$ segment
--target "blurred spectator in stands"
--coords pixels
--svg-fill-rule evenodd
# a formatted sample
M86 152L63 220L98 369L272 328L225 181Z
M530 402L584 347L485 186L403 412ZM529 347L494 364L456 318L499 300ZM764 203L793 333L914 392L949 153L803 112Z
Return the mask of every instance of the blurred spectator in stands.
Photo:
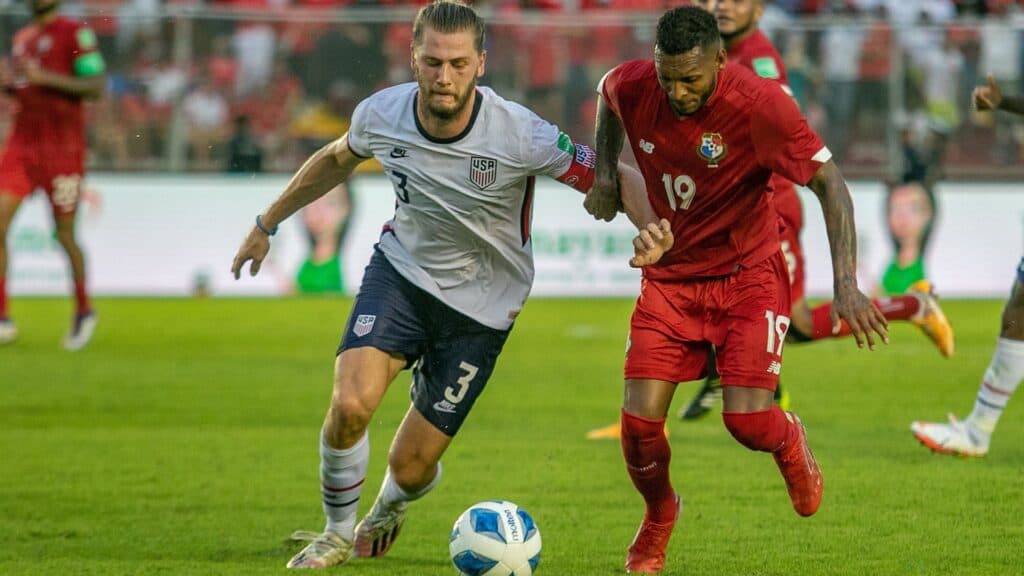
M958 87L963 77L964 59L958 47L950 36L946 35L941 48L927 55L924 59L923 68L925 77L923 91L930 125L937 131L948 135L960 126L960 108L958 96Z
M892 29L888 20L886 7L880 3L870 12L871 18L864 32L861 48L855 108L855 126L860 134L873 135L885 134L887 129L890 89L889 84L892 65L893 40ZM872 161L885 162L887 151L878 146L870 146Z
M293 122L290 129L290 134L299 141L301 147L300 156L305 156L341 136L348 130L352 113L356 104L359 100L355 84L346 80L336 80L331 83L326 100L303 111Z
M316 44L312 59L311 76L303 79L303 83L310 94L316 97L325 97L335 79L349 82L354 87L358 87L359 91L356 97L361 99L383 86L387 69L387 65L381 45L382 26L350 23L339 23L323 35Z
M234 129L228 144L228 150L227 173L257 173L262 171L263 152L258 142L251 133L248 116L240 115L235 118Z
M141 37L154 37L160 35L160 23L159 14L161 7L161 0L124 0L118 11L118 20L117 39L118 54L122 55L129 54Z
M845 159L853 133L850 128L854 118L856 89L859 78L859 68L861 52L865 35L864 26L850 19L853 14L853 8L844 4L837 15L841 18L834 21L825 32L822 39L823 69L825 84L825 93L824 98L828 120L826 130L828 147L840 162Z
M223 146L228 138L228 105L225 99L212 85L206 77L201 77L193 88L184 98L182 111L188 131L188 139L190 155L194 168L205 170L212 168L216 160L223 157Z
M301 110L304 93L302 84L289 68L287 61L282 57L275 62L273 72L267 87L262 91L236 103L235 108L236 112L248 116L253 134L258 141L269 161L268 170L293 170L301 157L299 150L289 150L289 125Z

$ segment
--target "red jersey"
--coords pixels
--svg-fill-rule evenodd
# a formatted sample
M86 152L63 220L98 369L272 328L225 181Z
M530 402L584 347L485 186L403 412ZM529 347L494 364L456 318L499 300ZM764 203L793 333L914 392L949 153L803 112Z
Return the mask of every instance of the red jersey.
M788 82L786 70L781 57L766 35L759 29L727 50L729 60L751 70L760 77L778 81L787 93L792 95ZM773 205L783 222L797 233L802 227L802 205L793 183L782 177L777 175L771 180L774 190Z
M658 216L670 220L676 244L656 265L644 268L645 276L658 281L726 275L757 263L780 250L777 217L769 204L767 194L772 173L778 173L796 182L807 183L832 155L808 125L793 100L776 83L760 79L743 67L728 65L718 74L717 87L703 107L690 117L677 118L659 84L653 60L627 62L610 71L599 88L607 105L622 121L647 188L649 199Z
M82 98L52 89L28 84L23 78L16 80L11 92L19 105L7 146L20 146L36 152L39 158L52 158L71 149L85 150L84 122ZM99 53L95 34L83 24L63 17L59 17L41 26L34 23L19 30L15 35L13 43L13 64L16 71L28 60L36 60L46 70L70 76L99 73L103 70L102 59Z

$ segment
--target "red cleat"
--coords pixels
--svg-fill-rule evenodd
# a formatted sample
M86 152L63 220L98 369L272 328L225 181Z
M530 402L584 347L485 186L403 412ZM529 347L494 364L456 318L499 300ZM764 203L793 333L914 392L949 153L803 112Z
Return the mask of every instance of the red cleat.
M665 552L675 524L678 519L682 509L682 501L677 493L676 498L676 513L671 522L663 524L651 522L646 515L628 551L625 567L626 573L653 574L659 573L663 570L665 562Z
M799 433L796 442L785 446L773 455L786 483L788 492L795 510L801 516L812 516L818 509L822 498L823 488L823 480L821 472L807 443L805 430L799 418L794 414L787 412L786 416L799 427Z

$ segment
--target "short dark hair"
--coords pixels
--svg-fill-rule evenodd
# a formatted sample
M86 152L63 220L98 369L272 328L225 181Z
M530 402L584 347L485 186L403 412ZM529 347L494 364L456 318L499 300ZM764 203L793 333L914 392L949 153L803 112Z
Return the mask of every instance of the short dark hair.
M717 49L720 45L721 39L715 18L712 14L700 8L693 6L684 6L669 10L662 15L658 21L656 35L656 46L659 51L668 55L676 55L688 52L698 47L703 49L712 48Z
M475 41L475 48L478 53L482 52L485 40L485 25L481 17L469 6L460 0L437 0L419 9L413 25L413 36L412 47L415 48L422 45L424 30L427 26L441 33L452 33L470 30L474 31Z

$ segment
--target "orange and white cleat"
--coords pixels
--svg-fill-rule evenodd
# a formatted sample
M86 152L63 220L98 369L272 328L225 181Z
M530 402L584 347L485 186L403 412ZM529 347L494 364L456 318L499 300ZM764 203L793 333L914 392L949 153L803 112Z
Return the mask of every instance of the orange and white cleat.
M680 496L676 493L676 513L671 522L663 524L652 522L645 516L632 543L628 549L625 567L626 573L635 574L658 574L664 569L666 549L674 527L682 511L683 504Z
M800 515L805 517L813 515L818 509L822 500L823 488L823 477L806 440L806 432L799 418L790 411L785 414L789 420L799 426L799 435L796 442L791 445L784 446L782 450L773 454L776 463L785 480L788 492L795 510Z
M951 357L954 352L954 331L940 307L931 282L927 280L920 280L911 285L907 293L918 297L921 301L921 307L918 313L911 318L911 322L919 328L936 346L944 357Z
M990 437L982 432L977 430L968 422L959 420L952 414L948 414L949 423L924 422L918 421L911 424L911 431L921 444L936 453L954 455L968 458L985 456L989 449Z

